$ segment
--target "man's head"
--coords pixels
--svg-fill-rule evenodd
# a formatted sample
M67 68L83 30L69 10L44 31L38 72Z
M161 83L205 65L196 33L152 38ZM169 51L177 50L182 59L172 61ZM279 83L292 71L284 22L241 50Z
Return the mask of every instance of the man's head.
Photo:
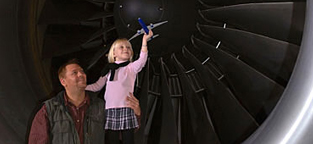
M74 91L77 90L84 90L86 86L86 75L76 59L71 59L73 60L70 60L61 66L58 71L58 75L60 82L66 90Z

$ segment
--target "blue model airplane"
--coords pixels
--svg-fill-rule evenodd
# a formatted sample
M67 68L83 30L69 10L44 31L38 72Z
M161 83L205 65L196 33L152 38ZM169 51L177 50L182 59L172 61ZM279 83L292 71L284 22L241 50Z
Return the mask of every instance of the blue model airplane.
M164 24L168 22L169 21L164 21L162 22L161 22L154 24L151 23L151 24L147 26L148 29L152 29ZM137 30L136 34L135 34L128 40L130 41L140 35L146 32L145 31L142 27L140 30ZM156 34L152 36L148 41L159 36L160 35Z

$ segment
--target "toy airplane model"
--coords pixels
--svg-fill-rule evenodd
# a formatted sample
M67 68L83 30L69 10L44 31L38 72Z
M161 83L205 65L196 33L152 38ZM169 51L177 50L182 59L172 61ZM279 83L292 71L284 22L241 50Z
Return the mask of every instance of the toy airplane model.
M169 21L165 21L153 24L151 23L150 25L146 26L144 22L139 18L138 19L139 24L142 26L142 29L136 31L138 32L132 36L129 40L129 41L144 33L144 32L147 33L149 32L149 29L152 29L164 24L168 22ZM148 40L148 41L159 36L158 34L154 35Z

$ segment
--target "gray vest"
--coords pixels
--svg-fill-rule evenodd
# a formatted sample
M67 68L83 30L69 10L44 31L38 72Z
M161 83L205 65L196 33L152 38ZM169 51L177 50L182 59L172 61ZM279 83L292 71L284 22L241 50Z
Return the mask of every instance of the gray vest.
M50 99L44 102L46 106L47 110L48 117L50 122L50 138L51 144L80 144L79 136L77 131L76 131L74 122L69 113L64 103L64 90L57 95L57 96ZM105 119L104 102L100 99L88 92L90 99L90 105L86 111L84 119L84 144L104 144L104 125Z

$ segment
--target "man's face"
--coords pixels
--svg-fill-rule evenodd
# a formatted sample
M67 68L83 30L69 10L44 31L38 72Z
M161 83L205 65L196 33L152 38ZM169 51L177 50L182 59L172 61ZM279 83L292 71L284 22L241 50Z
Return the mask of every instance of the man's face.
M86 88L86 73L85 75L84 71L79 65L75 64L70 64L65 67L65 73L64 78L62 78L60 79L61 83L65 88L65 89L72 90L81 90Z

